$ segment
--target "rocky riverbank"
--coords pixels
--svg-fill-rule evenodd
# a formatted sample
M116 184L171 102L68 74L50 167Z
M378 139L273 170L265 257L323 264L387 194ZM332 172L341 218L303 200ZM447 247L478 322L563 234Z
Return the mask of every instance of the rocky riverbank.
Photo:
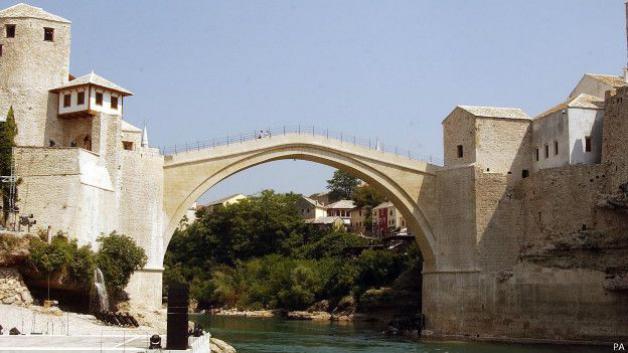
M227 309L216 309L208 312L209 314L219 316L247 317L248 318L280 318L290 320L315 321L352 321L361 316L357 316L352 313L332 313L325 311L310 310L302 311L269 310L249 310Z

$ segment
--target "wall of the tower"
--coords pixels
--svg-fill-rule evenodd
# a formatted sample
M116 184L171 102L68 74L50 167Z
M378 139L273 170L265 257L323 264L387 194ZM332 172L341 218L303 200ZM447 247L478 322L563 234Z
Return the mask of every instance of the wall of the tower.
M460 108L455 108L443 122L444 160L445 166L452 167L472 164L476 162L476 139L475 120L473 116Z
M628 151L628 86L617 89L615 94L608 93L605 102L605 112L603 122L602 162L610 165L612 174L610 174L611 181L609 184L609 191L615 191L619 185L628 182Z
M48 91L67 82L69 74L69 66L71 34L71 24L47 20L31 18L16 18L2 17L0 21L0 43L3 47L0 62L0 114L5 116L9 108L13 106L18 129L17 144L23 146L47 146L49 139L59 139L60 131L57 118L58 101L56 96ZM44 41L44 28L54 28L54 41ZM15 25L15 37L7 38L4 32L6 25Z
M121 176L119 188L120 201L119 218L119 231L132 237L138 245L143 247L148 258L145 268L134 273L126 289L132 302L149 307L160 307L162 295L162 261L165 250L163 246L163 192L164 188L163 171L164 158L157 149L140 147L136 146L135 150L121 150Z
M21 214L32 214L37 222L36 229L47 230L49 226L53 235L60 231L78 240L80 244L89 244L96 245L96 239L103 233L107 233L116 228L117 220L115 192L108 173L98 155L79 148L53 148L17 147L14 151L16 170L22 181L18 188L19 199L18 204Z

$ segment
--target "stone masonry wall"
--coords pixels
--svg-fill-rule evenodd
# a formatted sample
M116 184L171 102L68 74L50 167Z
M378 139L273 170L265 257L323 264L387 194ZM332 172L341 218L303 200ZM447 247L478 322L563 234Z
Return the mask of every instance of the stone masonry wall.
M477 265L476 243L475 238L475 226L476 220L475 207L474 180L475 166L452 168L437 172L438 204L439 208L438 220L434 223L436 228L437 254L437 267L442 270L475 269Z
M16 36L12 38L1 37L0 42L3 46L3 54L0 60L0 115L6 116L9 107L13 106L18 129L17 142L18 146L48 146L48 139L59 140L59 122L56 116L58 103L56 95L48 93L50 89L57 87L67 82L69 73L70 41L70 24L31 18L0 18L0 28L4 29L7 24L16 24ZM54 41L43 41L44 27L54 28L55 32Z
M532 158L530 145L531 141L531 124L529 120L519 119L487 118L476 118L475 122L476 134L476 165L484 171L506 174L510 173L512 182L521 179L522 171L526 170L530 171Z
M120 227L119 231L132 237L144 248L149 259L147 267L152 268L161 268L163 251L162 245L163 223L163 158L156 149L148 148L140 148L134 151L121 150L121 174L119 194L121 207L119 211Z
M479 266L484 273L496 274L513 266L518 260L519 243L521 238L523 223L520 216L520 210L521 204L514 198L511 185L515 176L501 173L488 173L476 168L475 173L475 190L482 190L477 196L475 203L476 217L476 238L479 256L478 260Z
M618 186L628 181L620 176L628 174L628 86L618 89L614 95L608 94L605 103L605 112L603 120L603 136L602 163L608 164L610 169L609 173L610 181L607 187L607 192L612 192L616 190Z
M110 211L115 209L115 197L107 171L98 165L99 156L78 148L41 148L19 147L14 150L17 175L22 179L18 187L18 204L21 214L32 214L37 222L35 229L46 230L50 225L53 234L59 231L79 240L79 243L96 245L95 241L101 233L107 233L117 228L117 213Z
M120 226L119 231L132 237L138 244L144 248L148 257L147 265L140 271L136 271L131 278L126 290L130 297L131 302L140 305L156 308L161 306L162 289L163 255L165 251L163 247L163 231L164 227L163 202L164 193L163 166L164 160L157 149L136 146L136 150L132 151L121 150L121 163L119 192L120 198L119 220Z
M444 158L445 166L450 167L470 164L476 162L476 155L475 118L469 113L457 107L443 122ZM457 145L463 145L463 158L458 158Z
M487 173L475 169L474 179L475 197L462 197L448 194L447 213L462 215L457 224L445 217L439 240L439 255L454 255L448 248L465 248L468 254L477 253L477 267L464 267L455 262L458 267L424 274L424 311L427 315L427 330L442 335L465 335L473 337L491 337L596 340L625 339L628 335L628 291L609 287L609 277L626 265L621 253L626 251L628 224L625 213L600 206L609 172L605 165L582 165L544 170L518 183L510 184L507 175ZM463 235L467 208L475 209L477 248L441 240L450 238L452 234ZM465 194L460 187L469 176L461 176L459 169L439 173L440 186L457 195Z

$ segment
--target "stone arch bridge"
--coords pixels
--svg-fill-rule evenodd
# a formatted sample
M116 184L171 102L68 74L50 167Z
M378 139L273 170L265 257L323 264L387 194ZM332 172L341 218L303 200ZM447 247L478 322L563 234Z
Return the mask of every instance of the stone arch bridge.
M172 236L189 206L214 185L234 174L257 165L284 159L299 159L323 164L347 171L381 190L396 206L404 216L411 232L416 235L416 239L424 259L424 269L429 270L435 267L435 238L432 220L438 211L436 205L435 172L442 167L389 152L384 152L380 146L372 147L358 144L354 139L332 138L326 133L317 134L312 131L307 132L299 131L281 133L272 135L267 132L261 132L248 139L242 139L214 146L189 148L185 151L166 155L164 165L164 224L163 247L165 252Z

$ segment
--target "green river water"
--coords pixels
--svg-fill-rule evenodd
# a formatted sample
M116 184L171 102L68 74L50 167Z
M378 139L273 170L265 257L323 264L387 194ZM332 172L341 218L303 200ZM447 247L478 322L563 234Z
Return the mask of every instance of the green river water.
M407 353L568 353L595 353L612 351L612 347L570 346L558 345L524 345L468 342L431 342L386 336L382 332L382 327L371 324L344 324L308 321L289 321L274 319L196 316L194 320L202 324L205 329L210 331L212 335L227 342L236 348L239 353Z

